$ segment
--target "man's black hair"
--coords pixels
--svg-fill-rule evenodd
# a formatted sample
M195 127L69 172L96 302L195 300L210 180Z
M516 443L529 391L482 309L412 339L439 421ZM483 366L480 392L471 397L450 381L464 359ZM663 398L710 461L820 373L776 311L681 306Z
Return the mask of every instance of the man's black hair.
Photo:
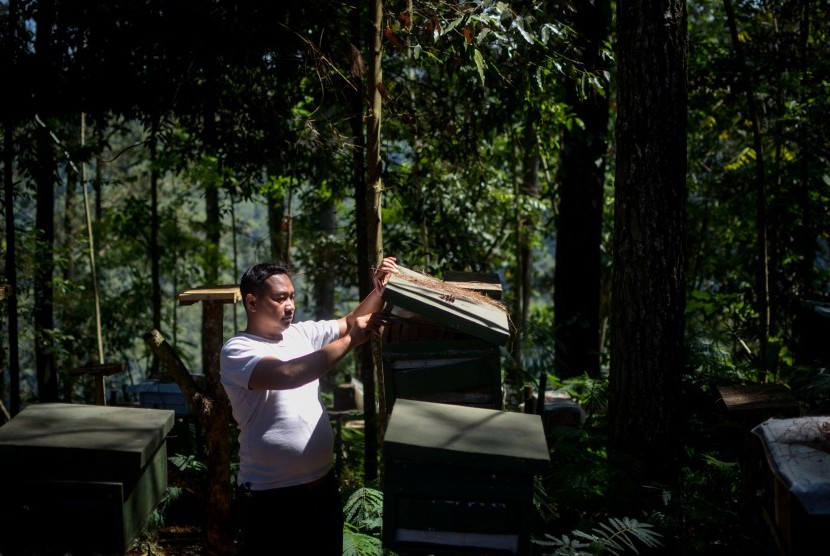
M274 275L283 274L291 276L289 269L285 266L272 263L260 263L251 267L243 273L240 282L240 293L243 300L249 292L255 296L259 296L267 279Z

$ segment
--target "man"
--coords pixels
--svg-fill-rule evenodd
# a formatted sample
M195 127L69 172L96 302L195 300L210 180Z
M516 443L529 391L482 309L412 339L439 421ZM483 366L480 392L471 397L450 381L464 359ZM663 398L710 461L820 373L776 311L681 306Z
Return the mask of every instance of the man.
M399 272L394 257L386 257L374 275L375 289L346 316L336 320L293 323L295 291L287 269L266 262L249 268L241 277L240 290L247 317L247 328L227 341L220 353L221 381L228 395L239 431L239 466L238 481L244 495L242 522L244 555L291 554L342 555L343 514L337 480L333 473L333 434L326 410L319 396L319 378L333 369L351 349L365 342L383 324L381 296L392 272Z

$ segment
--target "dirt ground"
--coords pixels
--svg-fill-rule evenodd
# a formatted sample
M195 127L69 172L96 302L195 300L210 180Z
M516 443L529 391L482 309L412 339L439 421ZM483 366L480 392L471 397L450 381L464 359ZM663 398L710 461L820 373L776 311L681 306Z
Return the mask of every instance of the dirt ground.
M170 525L157 531L152 539L140 539L124 556L198 556L206 554L205 544L201 528L194 526Z

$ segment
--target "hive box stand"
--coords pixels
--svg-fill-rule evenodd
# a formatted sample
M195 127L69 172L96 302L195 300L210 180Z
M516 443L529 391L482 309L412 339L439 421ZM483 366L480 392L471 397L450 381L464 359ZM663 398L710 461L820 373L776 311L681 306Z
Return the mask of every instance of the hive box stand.
M174 410L165 410L54 403L29 405L0 429L0 489L4 499L0 507L0 553L16 553L17 549L36 550L50 549L83 553L123 554L132 540L140 531L167 488L167 462L166 435L174 425Z
M527 554L529 550L534 475L543 473L551 466L541 416L479 408L398 398L383 440L385 469L383 546L401 554Z

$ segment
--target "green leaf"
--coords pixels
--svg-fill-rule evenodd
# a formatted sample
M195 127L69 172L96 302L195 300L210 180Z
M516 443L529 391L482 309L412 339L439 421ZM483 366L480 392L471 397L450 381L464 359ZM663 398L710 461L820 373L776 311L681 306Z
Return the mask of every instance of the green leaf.
M485 80L484 72L485 68L485 63L483 57L478 49L474 49L474 59L479 75L482 84L484 84Z
M528 27L527 19L520 16L515 18L512 25L518 30L521 35L528 43L533 44L534 40L532 35L529 31L527 27Z
M441 31L441 36L445 35L450 31L460 24L463 20L463 18L458 18L448 23L446 27L444 27Z

